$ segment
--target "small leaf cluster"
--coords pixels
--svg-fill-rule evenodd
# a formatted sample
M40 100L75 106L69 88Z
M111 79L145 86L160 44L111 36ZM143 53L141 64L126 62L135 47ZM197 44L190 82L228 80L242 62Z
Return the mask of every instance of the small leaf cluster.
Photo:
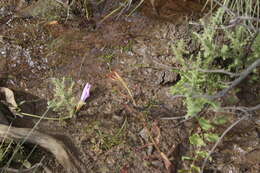
M215 126L225 124L227 121L227 117L223 116L219 116L214 119L215 120L210 121L202 117L198 117L197 119L202 130L203 131L199 133L195 133L190 136L189 139L190 144L194 146L195 150L194 155L190 157L188 156L182 156L182 160L184 161L185 160L192 161L189 170L184 169L179 171L179 173L184 172L194 172L198 173L201 171L199 166L196 166L196 161L199 161L200 159L204 159L209 156L209 153L204 149L207 145L208 144L216 142L219 140L219 136L218 134L213 132ZM212 160L211 156L209 159Z
M221 125L226 123L227 122L227 118L223 116L222 117L218 117L211 122L208 120L202 117L197 118L198 121L200 126L204 133L200 135L196 133L189 137L189 140L191 144L197 147L207 146L205 141L210 142L215 142L219 139L218 134L210 132L209 131L214 129L214 125Z
M75 113L75 108L77 104L76 98L74 96L73 92L73 88L75 84L72 80L73 79L63 77L62 79L53 78L52 81L52 83L54 87L53 99L49 101L48 102L48 108L52 109L57 112L61 114L68 114L72 118Z

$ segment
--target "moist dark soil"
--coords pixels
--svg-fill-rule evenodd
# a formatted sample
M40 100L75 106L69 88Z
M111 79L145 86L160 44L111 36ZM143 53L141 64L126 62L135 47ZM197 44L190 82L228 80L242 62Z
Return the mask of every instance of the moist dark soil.
M94 172L107 173L112 172L129 173L172 172L189 167L192 162L183 162L181 157L188 155L194 151L188 140L191 133L200 127L194 119L181 123L183 119L169 120L162 120L161 117L175 117L184 116L186 111L181 98L173 99L169 89L180 80L178 74L170 69L178 66L171 47L183 39L189 44L191 50L196 50L197 46L192 44L192 32L202 30L199 26L188 25L190 20L197 20L206 14L201 11L204 5L198 1L186 0L169 1L165 0L151 4L148 0L129 17L125 12L120 16L112 16L102 20L107 14L117 7L117 3L108 1L102 7L93 5L93 13L90 18L82 17L82 12L72 8L72 15L59 18L51 18L43 11L31 13L33 8L47 8L36 3L16 3L19 1L6 1L0 2L0 86L5 86L14 90L17 102L26 101L21 107L23 112L41 115L46 109L48 100L53 98L53 86L50 79L66 77L72 78L75 83L74 92L78 99L86 82L92 84L91 95L85 105L74 118L64 121L58 121L42 120L37 129L62 141L72 153L81 163L83 172ZM222 173L252 172L259 172L259 155L260 151L259 138L259 116L242 122L228 134L212 156L213 161L207 164L206 172L213 172L217 170ZM260 89L252 84L251 92L247 87L243 87L237 96L236 104L253 105L251 99L258 103L257 99ZM66 172L48 151L35 152L35 159L45 155L44 164L54 172ZM32 128L38 119L27 117L21 118L17 117L14 121L14 126ZM127 91L121 83L110 78L111 72L117 72L125 82L133 94L134 103ZM218 129L221 134L237 117L232 114L228 114L230 123ZM167 156L172 165L168 169L158 149ZM158 139L157 148L153 146L151 141L144 136L150 135ZM62 116L52 111L46 116L53 117ZM56 8L66 9L65 4ZM30 162L37 162L31 158ZM213 146L209 144L208 149Z

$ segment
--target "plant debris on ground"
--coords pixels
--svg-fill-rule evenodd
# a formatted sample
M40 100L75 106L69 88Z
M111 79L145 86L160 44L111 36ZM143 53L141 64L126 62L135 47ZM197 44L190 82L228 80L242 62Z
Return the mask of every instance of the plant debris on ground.
M187 172L191 173L214 172L228 173L233 172L243 172L258 173L260 169L259 165L260 99L260 36L259 32L260 16L260 0L254 0L160 0L70 0L20 0L16 1L4 0L0 3L0 133L1 140L0 155L0 172L38 171L45 172L118 172L122 173L139 172Z

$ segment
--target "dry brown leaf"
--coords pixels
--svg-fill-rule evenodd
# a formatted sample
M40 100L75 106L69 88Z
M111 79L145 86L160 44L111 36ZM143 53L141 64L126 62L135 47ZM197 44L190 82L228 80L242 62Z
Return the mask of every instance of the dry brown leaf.
M48 25L57 25L58 23L58 21L54 20L55 21L51 21L46 24Z

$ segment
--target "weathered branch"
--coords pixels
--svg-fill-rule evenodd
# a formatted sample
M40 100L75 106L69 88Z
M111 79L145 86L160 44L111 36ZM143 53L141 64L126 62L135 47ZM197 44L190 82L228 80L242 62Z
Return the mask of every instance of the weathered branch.
M246 69L242 72L238 78L231 82L231 85L225 89L219 92L215 95L198 95L192 97L196 98L201 97L209 99L216 99L222 97L229 91L236 86L248 76L256 67L260 65L260 59L257 60L253 63Z
M234 73L227 71L226 71L222 69L212 70L200 69L201 68L197 69L202 72L209 73L220 73L228 75L231 77L234 77L242 75L239 73Z
M32 131L32 129L26 128L21 128L11 127L7 125L0 124L0 138L6 138L20 141L26 139L26 142L36 144L44 148L53 154L60 164L64 167L67 172L78 172L78 170L71 160L71 158L69 154L65 149L65 147L63 143L50 136L40 132L36 131L37 130Z

